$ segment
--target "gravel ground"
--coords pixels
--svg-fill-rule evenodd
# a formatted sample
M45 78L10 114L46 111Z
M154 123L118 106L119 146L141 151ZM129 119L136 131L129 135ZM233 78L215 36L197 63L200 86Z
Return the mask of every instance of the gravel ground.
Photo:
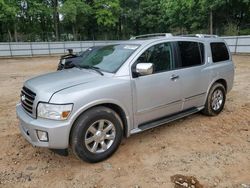
M219 116L213 117L204 116L199 113L139 134L123 140L122 144L116 153L106 161L95 164L90 164L80 161L70 153L68 157L60 156L44 148L34 148L19 134L18 123L15 113L15 106L19 99L19 93L24 81L33 76L55 70L59 57L0 59L0 151L0 187L87 187L151 187L177 187L171 181L176 182L181 179L192 178L186 181L198 181L196 187L247 187L250 183L250 56L233 56L236 67L235 83L232 91L228 95L224 110Z

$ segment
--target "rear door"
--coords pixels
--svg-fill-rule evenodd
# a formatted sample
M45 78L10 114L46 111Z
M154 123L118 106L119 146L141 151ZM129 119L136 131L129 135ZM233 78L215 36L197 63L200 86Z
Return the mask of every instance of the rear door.
M199 107L204 105L206 96L207 89L209 85L210 79L210 74L211 72L208 66L205 62L206 58L205 48L203 43L194 41L179 41L175 43L177 51L178 63L175 68L177 69L175 73L179 76L181 88L181 96L183 103L182 111L194 107Z

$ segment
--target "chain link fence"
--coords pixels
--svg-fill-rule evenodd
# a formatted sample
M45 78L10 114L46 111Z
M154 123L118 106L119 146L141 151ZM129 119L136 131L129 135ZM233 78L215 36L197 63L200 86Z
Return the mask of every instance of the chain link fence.
M231 52L231 53L236 54L246 54L244 53L250 54L250 35L245 35L247 36L236 36L220 37L223 38L225 40L228 45Z
M92 46L99 46L117 43L119 41L75 41L71 42L18 42L0 43L0 57L9 57L30 56L46 56L64 54L68 53L67 49L73 49L75 53L76 52L83 51Z
M92 46L99 46L117 43L121 41L114 41L111 40L107 41L87 41L53 42L8 42L0 43L0 57L7 57L36 56L45 56L65 54L67 53L67 49L73 49L75 53L76 52L83 51ZM244 53L242 54L249 53L250 55L250 35L246 36L235 36L221 37L225 40L229 47L231 52L234 54Z

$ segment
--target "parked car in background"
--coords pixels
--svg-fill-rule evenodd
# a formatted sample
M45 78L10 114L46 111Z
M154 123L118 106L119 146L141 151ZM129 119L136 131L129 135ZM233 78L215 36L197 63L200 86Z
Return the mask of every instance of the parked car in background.
M91 51L99 48L99 46L95 46L91 47L84 51L79 52L74 54L73 51L73 49L68 49L68 52L70 52L66 55L61 56L57 69L58 70L69 69L74 67L78 65L88 53L92 52Z
M226 99L226 94L232 89L234 77L234 66L230 52L224 40L215 36L196 35L191 37L175 36L150 36L148 38L128 40L128 41L87 50L74 68L38 76L25 82L21 92L21 101L16 107L17 116L20 121L19 127L22 134L32 145L54 149L58 151L66 151L70 147L75 155L79 158L91 162L99 162L111 156L118 148L123 138L178 119L200 111L204 114L211 116L218 115L223 109Z

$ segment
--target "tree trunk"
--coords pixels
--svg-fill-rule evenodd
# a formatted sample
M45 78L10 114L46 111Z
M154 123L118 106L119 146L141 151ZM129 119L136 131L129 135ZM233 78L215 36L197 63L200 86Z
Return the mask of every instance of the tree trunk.
M42 37L42 41L46 41L46 37L45 39L46 34L45 34L47 30L46 27L46 22L44 18L45 17L41 17L41 22L42 34L41 32Z
M118 39L119 41L122 37L123 39L122 34L122 18L120 15L119 19L118 28Z
M210 11L210 33L212 36L213 32L213 13L211 9Z
M108 29L106 28L103 29L104 36L104 40L108 40Z
M72 29L74 40L77 41L77 30L75 26L75 23L72 24Z
M58 6L58 0L54 0L52 1L53 7L53 15L54 29L56 40L57 41L59 41L59 21Z
M9 29L8 27L8 29L9 41L10 42L12 42L13 41L12 37L11 32Z
M18 42L17 30L16 23L14 23L14 32L15 42Z

